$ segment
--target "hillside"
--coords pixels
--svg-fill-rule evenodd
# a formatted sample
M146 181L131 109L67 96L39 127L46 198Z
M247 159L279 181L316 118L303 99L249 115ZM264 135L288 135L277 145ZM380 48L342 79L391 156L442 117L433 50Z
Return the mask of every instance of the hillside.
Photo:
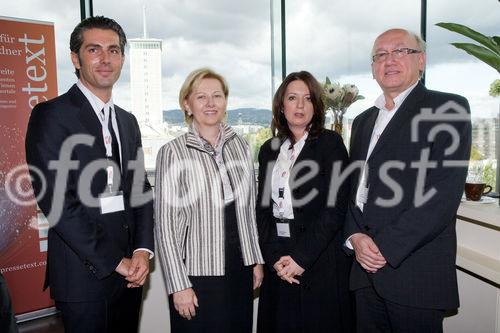
M244 108L238 108L240 109L228 110L228 123L231 125L237 125L239 117L240 113L243 124L255 124L260 125L265 127L269 127L271 122L271 110L266 109ZM163 118L167 123L172 124L184 124L184 117L182 112L178 109L173 110L169 110L163 111Z

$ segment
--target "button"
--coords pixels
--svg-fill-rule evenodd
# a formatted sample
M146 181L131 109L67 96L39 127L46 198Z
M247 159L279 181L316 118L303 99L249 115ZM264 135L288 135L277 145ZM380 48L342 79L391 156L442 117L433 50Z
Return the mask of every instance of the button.
M130 227L126 224L124 224L123 227L125 230L128 230L129 228Z
M370 231L371 228L369 226L365 225L364 228L366 231Z

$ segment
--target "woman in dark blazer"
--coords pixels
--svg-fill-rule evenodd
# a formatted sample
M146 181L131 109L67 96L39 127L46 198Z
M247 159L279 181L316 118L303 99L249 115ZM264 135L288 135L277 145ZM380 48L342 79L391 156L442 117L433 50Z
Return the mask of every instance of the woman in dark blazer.
M272 129L275 136L262 146L259 155L259 180L257 204L257 221L259 229L261 247L266 264L264 278L260 293L258 320L258 332L352 332L353 316L350 292L348 288L348 276L352 260L342 250L342 231L348 196L348 183L339 181L339 176L348 164L347 152L341 137L337 133L324 129L325 114L321 86L310 73L303 71L289 74L278 89L274 97ZM333 178L334 169L337 176Z

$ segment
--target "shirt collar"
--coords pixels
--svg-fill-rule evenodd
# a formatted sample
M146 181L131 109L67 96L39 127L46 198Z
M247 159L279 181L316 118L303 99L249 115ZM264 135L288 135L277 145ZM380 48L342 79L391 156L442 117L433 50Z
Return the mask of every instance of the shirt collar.
M404 101L408 96L412 90L416 87L419 81L417 79L417 82L416 82L397 96L394 100L394 108L391 110L387 110L385 106L386 102L386 99L384 94L382 94L375 100L374 104L378 109L386 111L397 111Z
M302 137L292 145L291 146L291 141L288 137L283 143L282 142L281 149L285 151L291 149L292 147L296 150L301 150L304 145L309 133L307 130Z
M208 150L207 148L209 147L213 149L215 148L215 149L223 144L225 136L224 135L224 127L222 123L220 124L219 129L219 133L217 137L215 146L213 148L211 145L207 140L200 135L194 123L194 122L190 124L190 127L192 131L195 135L198 142L201 147L203 147Z
M112 95L111 97L107 103L104 102L98 97L94 94L79 80L76 84L77 86L82 92L89 102L98 117L100 117L100 113L103 108L106 107L110 108L110 110L114 110L114 105Z

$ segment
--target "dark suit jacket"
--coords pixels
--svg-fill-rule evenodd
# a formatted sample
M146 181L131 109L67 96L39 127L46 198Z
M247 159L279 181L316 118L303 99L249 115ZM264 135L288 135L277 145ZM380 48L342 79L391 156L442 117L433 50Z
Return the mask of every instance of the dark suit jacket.
M26 137L26 154L28 164L38 168L45 179L46 191L44 184L35 172L31 172L34 192L38 197L39 207L48 218L51 226L48 237L48 276L45 284L50 284L52 297L57 301L92 301L106 299L118 288L122 288L126 285L124 278L114 271L123 257L130 257L136 248L145 248L154 251L153 234L153 213L151 193L147 194L149 200L139 205L131 203L131 192L139 193L150 190L150 186L145 176L143 159L135 179L134 173L129 167L129 162L137 159L141 144L141 137L138 125L134 116L115 105L115 109L121 143L122 163L122 190L124 195L125 211L106 214L101 214L99 207L89 207L82 203L79 194L79 186L86 186L94 198L104 192L107 180L105 170L101 169L92 177L81 174L88 165L96 160L106 158L100 122L90 104L78 87L74 85L68 92L52 100L36 105L31 114ZM75 145L69 156L79 164L70 170L65 184L58 179L64 172L54 170L51 166L51 161L58 161L63 143L77 134L82 134L94 141L91 145L81 144ZM60 201L53 202L53 197L62 197L62 213L57 216L49 214Z
M279 319L279 313L296 313L286 311L286 307L297 307L301 309L303 330L307 332L321 332L326 330L342 332L350 332L352 321L351 302L348 287L349 270L351 266L351 260L342 249L343 236L342 232L347 206L349 187L348 182L340 184L335 178L332 183L334 163L338 163L338 173L348 166L348 158L346 148L340 136L334 132L325 129L317 138L308 138L290 172L290 185L294 177L302 183L293 188L291 184L294 219L290 224L292 238L277 237L276 225L272 210L272 200L270 194L273 168L279 153L281 144L277 138L271 139L262 145L259 155L259 181L256 213L262 252L266 263L266 269L259 304L259 332L277 332L283 329L279 322L286 321L288 317ZM281 257L289 254L305 271L299 279L302 284L294 286L301 295L301 304L293 302L282 301L296 298L285 295L287 288L280 284L289 284L278 279L272 266ZM306 165L312 165L319 167L314 176L306 178L311 169ZM331 195L338 189L336 201Z
M355 205L356 192L358 185L359 169L353 174L351 199L346 219L345 238L359 231L372 237L387 261L387 265L376 273L369 276L356 261L353 265L350 282L352 290L368 286L371 279L374 287L383 298L399 304L425 308L450 309L459 306L455 263L456 245L455 217L461 198L467 170L467 166L446 166L449 161L469 161L471 138L470 112L467 100L461 96L428 90L420 82L405 100L382 134L368 160L368 176L369 192L367 202L362 213ZM372 107L358 116L353 122L350 153L351 162L365 161L372 131L379 109ZM431 199L419 205L418 172L417 162L427 153L429 161L437 163L429 169L422 184L424 192L435 191ZM376 203L377 199L391 199L395 196L394 182L401 186L402 200L387 207ZM438 118L417 121L422 108L431 108L434 114L445 113ZM387 173L393 182L382 181L381 168L386 161L398 161ZM455 140L459 140L457 149L446 150ZM429 140L430 133L440 128L434 140ZM462 108L463 113L455 113L452 108ZM453 138L450 132L458 134L458 138ZM418 135L411 141L416 128ZM449 120L448 115L454 115L455 120Z

